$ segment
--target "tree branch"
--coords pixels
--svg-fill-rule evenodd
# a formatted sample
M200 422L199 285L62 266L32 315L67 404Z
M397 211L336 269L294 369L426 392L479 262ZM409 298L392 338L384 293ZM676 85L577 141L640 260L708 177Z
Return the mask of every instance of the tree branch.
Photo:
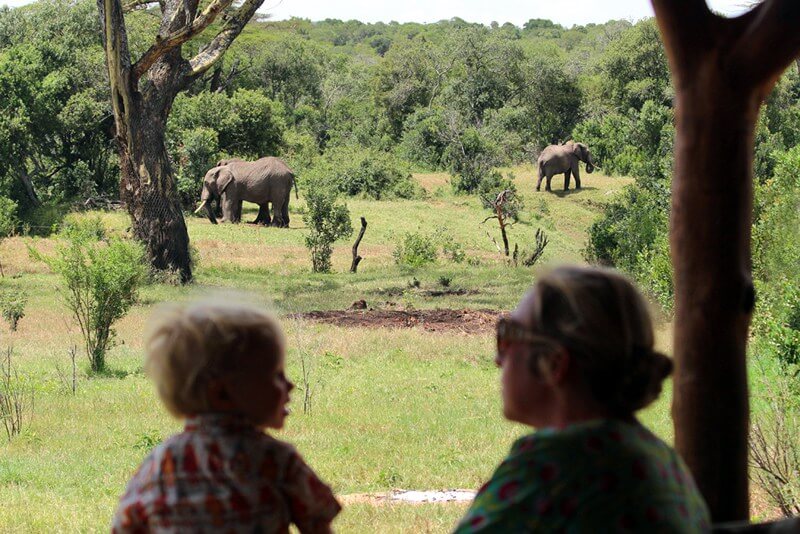
M706 49L713 38L711 27L716 17L710 12L704 0L685 0L678 2L674 0L651 0L668 56L673 67L673 72L688 69L698 60L697 48Z
M777 79L800 52L800 33L790 30L800 24L800 3L795 0L768 0L741 17L747 19L747 23L731 51L733 66L743 77L756 85L767 85L766 89L769 90Z
M189 61L191 70L187 77L187 83L193 81L197 76L201 75L217 62L221 58L255 13L258 8L262 5L264 0L246 0L227 21L224 27L216 37L193 58Z
M111 97L118 137L130 137L127 131L127 118L130 107L131 91L130 77L131 65L126 31L122 6L120 0L97 0L100 21L110 84L112 93Z
M133 68L134 76L138 79L163 55L186 42L206 29L216 18L220 12L230 6L234 0L213 0L203 12L192 21L186 21L186 25L162 39L157 38L156 43L151 46L136 63ZM176 16L180 12L176 10Z

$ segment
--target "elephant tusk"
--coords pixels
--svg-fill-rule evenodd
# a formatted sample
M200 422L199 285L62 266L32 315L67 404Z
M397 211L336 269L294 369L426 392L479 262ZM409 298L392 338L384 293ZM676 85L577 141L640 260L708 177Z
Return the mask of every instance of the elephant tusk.
M206 206L207 202L207 200L203 200L200 205L195 211L194 213L196 214L200 212Z

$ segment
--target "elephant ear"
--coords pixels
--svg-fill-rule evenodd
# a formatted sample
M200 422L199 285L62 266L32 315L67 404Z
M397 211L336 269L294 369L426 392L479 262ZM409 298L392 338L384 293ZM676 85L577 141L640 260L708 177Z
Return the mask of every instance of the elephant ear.
M233 174L230 170L226 169L220 169L217 180L217 184L219 195L223 193L233 180Z

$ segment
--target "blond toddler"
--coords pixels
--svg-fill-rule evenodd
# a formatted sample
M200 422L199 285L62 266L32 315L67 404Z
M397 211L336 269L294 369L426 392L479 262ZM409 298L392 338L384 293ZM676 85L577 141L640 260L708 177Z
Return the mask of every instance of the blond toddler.
M198 303L164 309L154 320L146 342L146 369L168 411L185 421L184 430L161 443L145 459L129 483L113 519L112 532L287 532L293 522L301 532L330 532L330 523L341 509L330 488L321 481L292 446L270 436L265 429L281 429L288 414L289 393L294 387L284 374L285 338L273 316L244 304Z

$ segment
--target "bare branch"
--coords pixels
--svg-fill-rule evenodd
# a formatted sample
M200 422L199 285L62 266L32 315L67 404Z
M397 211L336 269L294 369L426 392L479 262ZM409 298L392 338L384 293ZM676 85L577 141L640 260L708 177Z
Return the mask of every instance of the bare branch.
M769 0L755 7L750 13L741 16L747 23L731 52L734 67L744 78L758 85L766 84L765 90L769 90L777 79L787 67L800 53L800 33L789 30L800 24L800 3L795 0Z
M253 16L258 8L262 5L264 0L246 0L227 21L220 33L190 61L191 71L188 78L192 79L204 73L220 59Z
M133 72L136 79L140 78L158 59L169 51L183 44L206 29L216 18L220 12L230 6L234 0L213 0L200 15L177 31L161 39L157 39L156 43L151 46L136 63L133 68Z
M480 224L483 224L489 220L493 219L497 219L498 217L496 215L492 215L483 220Z

